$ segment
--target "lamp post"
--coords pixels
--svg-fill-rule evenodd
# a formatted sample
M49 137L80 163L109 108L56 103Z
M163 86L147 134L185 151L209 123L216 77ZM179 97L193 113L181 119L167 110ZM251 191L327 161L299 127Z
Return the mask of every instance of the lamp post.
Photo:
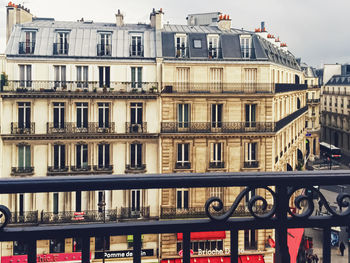
M105 220L105 208L106 204L105 199L105 191L103 191L102 198L99 202L98 205L99 209L102 209L103 215L103 223L107 222ZM102 262L105 263L105 236L103 236L103 253Z

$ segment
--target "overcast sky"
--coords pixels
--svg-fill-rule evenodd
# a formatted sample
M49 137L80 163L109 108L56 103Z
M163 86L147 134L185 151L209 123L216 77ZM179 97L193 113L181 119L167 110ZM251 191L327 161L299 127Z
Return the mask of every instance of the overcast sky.
M323 64L332 63L350 63L350 33L348 29L348 19L350 7L350 0L237 0L222 0L214 1L192 0L174 0L170 1L158 0L99 0L25 0L14 3L21 4L30 9L32 14L38 17L52 17L56 20L67 21L74 21L81 18L101 22L115 22L115 13L119 8L125 15L125 23L149 22L149 15L153 7L157 9L162 8L165 13L164 22L176 24L186 24L186 14L218 11L229 15L232 19L232 27L253 30L259 26L261 21L265 21L268 32L280 37L282 42L286 42L291 52L297 57L301 57L303 61L315 67L319 67ZM0 0L0 53L4 52L5 48L6 28L6 6L8 1Z

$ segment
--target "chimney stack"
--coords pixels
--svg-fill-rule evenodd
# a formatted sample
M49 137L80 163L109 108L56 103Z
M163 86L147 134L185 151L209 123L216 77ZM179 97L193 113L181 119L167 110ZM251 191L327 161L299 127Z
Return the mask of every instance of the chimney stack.
M154 29L159 30L163 29L163 17L164 13L161 7L157 12L153 7L152 13L150 15L150 21L151 27L156 28Z
M7 9L6 26L6 43L7 43L9 39L12 32L13 28L16 24L20 24L33 21L32 20L33 16L30 12L30 10L26 8L22 5L17 5L11 2L9 2L6 8Z
M231 29L231 20L229 16L230 15L220 15L219 18L218 24L218 28L223 31L230 31Z
M124 16L120 11L120 9L118 9L118 13L116 15L116 24L119 28L120 27L124 25Z

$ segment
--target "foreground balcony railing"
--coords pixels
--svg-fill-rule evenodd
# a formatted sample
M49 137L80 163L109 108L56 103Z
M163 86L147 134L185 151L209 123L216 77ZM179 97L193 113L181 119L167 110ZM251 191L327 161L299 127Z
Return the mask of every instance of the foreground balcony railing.
M275 132L275 122L217 122L213 123L209 122L161 122L161 132L166 133L204 133L202 132L209 133L235 133L239 132L243 133L250 132Z
M229 208L225 208L223 200L217 197L210 197L203 206L206 218L193 219L150 221L139 220L119 222L110 221L104 224L100 221L95 224L71 224L31 226L7 226L13 216L6 206L0 205L1 220L0 225L0 241L26 240L28 249L28 262L33 263L37 261L37 240L61 239L74 237L82 239L82 263L90 262L90 237L95 236L110 236L133 235L133 262L141 263L142 234L182 233L183 263L191 263L191 232L229 230L230 239L231 263L238 263L238 230L274 229L275 235L275 263L285 263L291 260L287 243L289 228L323 228L323 242L322 253L324 263L331 263L331 226L348 226L350 218L350 193L339 193L335 200L325 195L315 186L315 181L320 186L343 185L350 184L350 171L319 171L315 172L246 173L168 174L154 175L132 175L94 176L35 178L0 179L0 194L36 193L114 190L193 188L225 187L230 191L232 187L239 187L241 191L231 203ZM320 215L315 213L313 195L317 195L323 202L323 209L329 215ZM241 209L240 202L246 202L249 212L244 216L235 216ZM61 219L56 215L47 215L48 221L52 218ZM82 216L69 214L68 220L76 216ZM95 216L100 220L99 212L95 212ZM128 207L125 214L129 214L130 209Z
M295 91L302 90L307 90L307 84L289 84L279 83L275 84L271 83L215 83L202 83L180 82L170 82L168 83L163 83L162 89L162 93L235 93L239 94L260 93L278 93Z
M134 123L126 122L126 133L147 133L147 122L138 123Z
M113 165L105 164L106 165L101 165L85 166L78 167L76 166L48 166L47 173L47 175L52 176L64 175L79 174L85 173L86 174L111 174L113 171Z
M97 122L93 122L83 123L79 124L71 122L65 122L63 123L47 123L47 133L51 134L72 133L114 133L115 131L115 123L113 122L103 123Z
M120 217L121 219L132 218L149 218L150 216L150 208L148 205L147 207L135 208L137 207L131 208L133 207L122 207L121 210Z
M11 214L11 218L9 222L9 224L37 224L38 222L38 211L24 211L22 212L12 212Z
M47 93L52 92L83 92L104 93L107 95L109 94L131 92L132 93L158 93L158 82L128 82L110 81L107 83L103 83L99 81L58 81L36 80L25 81L15 80L10 80L5 84L7 85L2 87L1 91L6 92L28 93L33 92L43 92Z
M31 122L27 123L18 123L12 122L11 125L11 134L34 134L35 132L35 123Z
M96 222L109 222L116 221L118 217L116 208L115 210L105 210L105 215L102 211L94 210L90 210L79 212L71 211L57 212L59 213L50 212L46 212L42 211L41 214L40 224L50 224L69 223L73 223Z
M20 176L33 175L34 171L34 167L12 167L11 170L11 175L18 176Z

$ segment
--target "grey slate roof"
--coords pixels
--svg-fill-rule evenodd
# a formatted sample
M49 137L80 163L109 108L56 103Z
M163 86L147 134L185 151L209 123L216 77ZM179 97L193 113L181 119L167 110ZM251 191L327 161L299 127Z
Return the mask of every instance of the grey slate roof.
M25 30L36 30L36 36L34 54L23 56L44 57L53 57L53 46L56 40L57 31L66 30L70 31L68 42L69 44L68 57L73 58L97 58L98 32L108 32L112 34L112 54L110 58L126 58L130 57L130 35L135 33L143 35L144 58L150 58L163 57L166 59L175 59L175 51L174 34L179 33L183 33L188 35L188 41L193 42L193 38L201 39L202 45L202 50L193 48L193 43L188 44L189 50L189 60L194 59L208 59L208 51L206 36L209 34L218 34L221 38L222 60L242 60L241 54L239 38L241 34L252 36L252 60L271 61L282 65L300 70L300 67L296 61L295 57L289 52L285 52L265 39L252 32L233 28L229 31L222 31L216 26L199 26L177 25L165 24L163 30L157 31L148 24L126 24L119 28L115 23L95 23L91 21L80 21L74 22L58 21L42 18L44 19L36 19L31 22L15 26L7 45L6 52L6 56L19 56L19 42L24 42Z
M326 86L350 86L350 75L334 75L326 84Z

